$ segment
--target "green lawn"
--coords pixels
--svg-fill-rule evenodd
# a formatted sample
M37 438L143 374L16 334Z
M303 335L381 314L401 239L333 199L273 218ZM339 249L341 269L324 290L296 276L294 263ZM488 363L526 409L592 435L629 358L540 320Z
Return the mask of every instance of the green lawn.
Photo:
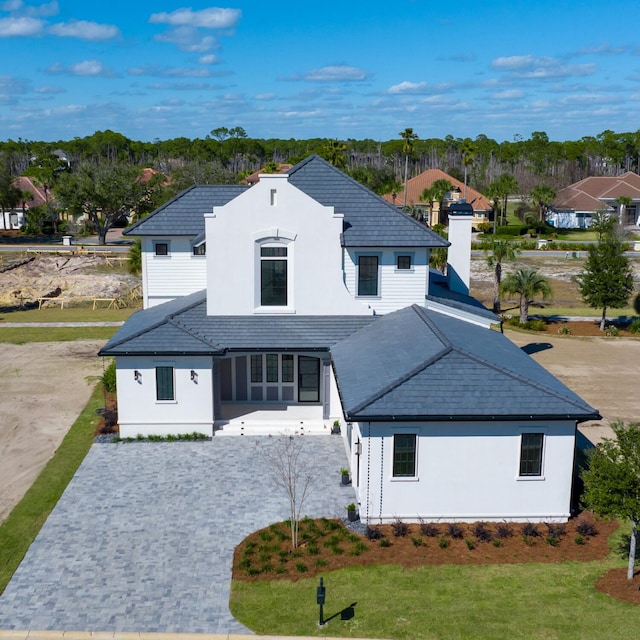
M92 310L91 304L88 306L71 307L63 309L57 308L50 308L36 309L21 311L15 311L7 313L0 313L0 328L3 323L72 322L109 322L124 321L138 309L133 308L113 309L100 309Z
M104 340L105 342L113 336L118 328L113 326L107 327L36 327L32 328L28 327L2 327L0 323L0 343L23 344L31 342L50 342L84 340Z
M318 628L318 608L314 602L318 580L233 582L230 605L231 611L238 620L258 634L317 635L355 637L424 639L509 638L578 640L614 637L618 640L637 638L640 625L640 607L618 601L597 592L593 584L604 571L623 562L611 556L607 560L598 562L545 564L463 565L428 566L406 569L394 565L340 570L323 575L326 591L325 619L332 618L322 629Z
M94 391L89 401L42 472L23 498L0 527L0 594L1 594L33 541L90 448L99 418L94 411L104 403L101 384Z

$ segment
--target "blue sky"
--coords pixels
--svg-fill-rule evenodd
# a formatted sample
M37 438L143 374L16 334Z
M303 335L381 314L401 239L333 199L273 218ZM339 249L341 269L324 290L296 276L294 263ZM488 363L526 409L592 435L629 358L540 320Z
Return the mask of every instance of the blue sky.
M543 130L554 140L576 139L611 129L618 132L640 130L640 36L640 3L627 0L568 2L561 0L432 1L428 0L336 0L287 2L243 1L215 6L209 2L112 0L96 3L85 0L0 0L0 139L60 140L89 135L108 128L137 140L205 137L213 128L241 126L254 138L307 138L311 137L393 139L406 127L413 127L420 137L475 137L481 133L502 142Z

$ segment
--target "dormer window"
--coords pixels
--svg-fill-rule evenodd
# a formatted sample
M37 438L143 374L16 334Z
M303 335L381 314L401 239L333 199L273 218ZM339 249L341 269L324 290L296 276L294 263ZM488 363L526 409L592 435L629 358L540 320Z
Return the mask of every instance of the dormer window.
M205 256L206 254L206 244L207 243L203 242L201 243L193 246L192 251L194 256Z
M261 306L271 306L286 307L288 303L287 288L288 290L288 252L286 246L268 244L270 245L262 245L260 249L260 276Z

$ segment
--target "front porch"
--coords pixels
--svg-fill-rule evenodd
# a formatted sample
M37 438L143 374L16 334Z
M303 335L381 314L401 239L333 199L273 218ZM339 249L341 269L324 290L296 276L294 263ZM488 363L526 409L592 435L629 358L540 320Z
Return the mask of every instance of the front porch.
M222 403L220 407L220 417L215 420L213 430L214 436L241 435L252 435L273 436L285 434L330 435L333 419L323 419L323 405L266 403L254 404Z

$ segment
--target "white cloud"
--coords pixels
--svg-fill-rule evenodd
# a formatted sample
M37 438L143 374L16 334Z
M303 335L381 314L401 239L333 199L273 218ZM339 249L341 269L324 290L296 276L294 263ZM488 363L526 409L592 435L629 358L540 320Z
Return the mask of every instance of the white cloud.
M44 26L41 20L29 17L9 17L0 19L0 38L5 37L31 37L41 34Z
M119 29L113 25L105 25L82 20L73 20L67 23L59 23L51 26L46 30L51 34L62 37L69 37L92 41L102 41L111 39L117 37L120 33Z
M128 70L129 75L140 76L173 77L210 77L212 74L210 70L203 68L190 68L168 67L162 67L155 65L148 65L144 66L132 68Z
M531 55L524 56L497 57L491 64L491 68L501 71L509 72L513 78L538 79L593 75L597 70L597 65L593 64L567 65L557 59L550 57L535 57Z
M525 95L524 91L513 89L509 90L506 90L495 93L493 95L494 98L504 100L519 99L524 97Z
M27 80L6 75L0 75L0 103L9 103L14 101L18 95L23 95L29 93L29 83Z
M56 63L47 68L46 72L53 74L59 74L86 77L116 77L115 73L100 62L96 60L89 60L65 66L60 63Z
M254 96L255 99L261 101L271 101L276 99L277 98L277 94L273 93L261 93L263 94L258 94Z
M206 65L216 64L220 61L219 60L217 56L213 54L210 54L202 56L198 59L198 63Z
M392 86L386 92L390 94L424 94L429 92L429 85L425 82L416 83L408 81L404 81L400 83Z
M182 92L183 91L207 91L220 90L224 88L222 85L216 85L209 83L196 83L168 82L160 82L156 83L148 84L147 88L151 90L170 91Z
M617 47L613 47L607 43L605 43L595 46L595 45L584 47L578 51L578 55L620 55L629 52L631 48L629 45L622 45Z
M12 13L18 13L24 16L37 17L46 17L56 15L59 13L59 9L57 1L53 1L45 4L35 6L25 5L22 0L8 0L0 5L0 10Z
M218 47L218 41L213 36L200 34L197 29L185 26L170 30L162 34L155 36L155 40L162 42L166 42L177 45L181 50L196 53L202 53Z
M62 87L50 86L42 86L34 88L34 92L41 94L57 94L66 93L66 89Z
M189 27L215 29L224 29L236 26L241 17L242 13L239 9L219 8L206 8L199 11L194 11L190 8L182 8L170 13L165 12L153 14L149 17L149 22L155 24L167 24L176 27L186 26Z
M357 82L365 80L372 75L368 72L359 68L346 65L331 65L306 72L302 76L296 75L288 79L297 80L301 79L312 82Z

